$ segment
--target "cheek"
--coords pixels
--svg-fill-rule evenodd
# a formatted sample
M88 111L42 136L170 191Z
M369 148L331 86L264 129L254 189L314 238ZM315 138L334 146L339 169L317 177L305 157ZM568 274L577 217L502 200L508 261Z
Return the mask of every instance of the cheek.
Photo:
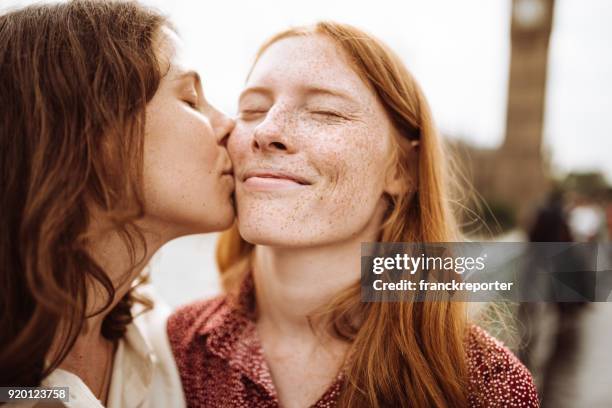
M171 201L179 199L185 203L203 201L207 189L213 188L216 181L215 167L219 157L219 147L216 143L212 131L205 121L177 107L178 108L154 111L148 116L144 150L145 160L144 176L146 197L149 207L160 207L169 206Z
M184 113L183 114L172 115L164 120L155 120L145 143L146 151L153 157L156 162L172 172L203 169L208 167L212 168L219 153L219 149L215 142L212 132L202 121Z
M227 144L227 149L231 160L235 165L241 161L245 156L249 149L250 141L249 135L252 134L252 127L238 121L229 138Z
M354 128L349 131L338 135L327 140L316 149L317 155L321 160L321 165L325 167L324 171L332 185L333 191L337 191L338 195L347 198L373 195L380 190L383 181L385 161L385 144L382 138L368 128Z

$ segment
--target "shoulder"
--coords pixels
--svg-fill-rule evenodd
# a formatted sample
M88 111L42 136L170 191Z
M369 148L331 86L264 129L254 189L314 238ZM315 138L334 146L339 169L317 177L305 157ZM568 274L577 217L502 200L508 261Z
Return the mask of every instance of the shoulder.
M167 331L173 351L175 352L186 347L221 323L222 318L229 309L228 302L226 296L219 296L214 298L197 301L180 307L169 316L167 324Z
M481 328L475 325L471 325L467 337L467 349L469 380L469 394L470 406L483 407L496 406L539 407L536 389L530 372L508 348Z

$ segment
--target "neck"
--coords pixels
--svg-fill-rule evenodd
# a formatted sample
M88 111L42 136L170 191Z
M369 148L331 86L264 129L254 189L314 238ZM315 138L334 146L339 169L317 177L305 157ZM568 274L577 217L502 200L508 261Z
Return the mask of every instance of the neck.
M313 334L313 328L308 318L314 312L327 304L342 291L358 282L360 278L361 242L369 242L377 240L382 219L383 208L379 208L371 221L364 229L347 240L322 246L299 248L256 246L253 268L258 311L258 324L279 334L288 334L292 336Z
M88 247L89 252L93 259L110 279L114 288L114 296L111 303L100 313L87 319L82 336L101 336L102 322L108 314L127 293L131 288L134 281L142 272L155 252L166 242L174 237L157 232L159 228L151 228L143 224L138 226L142 232L144 240L134 239L133 255L118 232L96 224L92 229L90 243ZM107 300L106 291L98 284L88 290L88 314L101 309Z
M104 403L110 380L110 372L114 355L114 344L102 336L102 325L105 318L130 289L133 281L137 278L154 253L166 242L173 237L167 234L153 233L152 230L159 231L158 228L147 228L141 225L144 235L144 243L136 241L136 245L133 259L124 241L117 231L111 230L105 224L93 222L89 232L89 243L88 248L90 255L111 281L114 287L114 295L110 304L100 313L86 319L85 323L74 344L60 365L61 368L71 372L80 377L96 396ZM87 308L87 315L99 310L107 303L107 292L100 284L96 283L88 287ZM48 355L59 352L59 340L62 336L58 334ZM58 333L64 332L60 324ZM138 262L135 266L134 259Z

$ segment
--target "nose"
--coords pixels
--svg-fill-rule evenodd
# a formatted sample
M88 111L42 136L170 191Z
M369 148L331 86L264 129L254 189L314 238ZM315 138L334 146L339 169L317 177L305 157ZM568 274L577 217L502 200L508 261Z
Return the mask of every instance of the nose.
M231 118L220 112L215 110L215 119L214 128L215 134L218 144L224 147L227 147L227 142L231 133L235 126L235 121Z
M259 151L269 153L279 152L292 153L294 148L286 134L290 127L287 122L290 120L287 115L271 110L266 117L255 129L253 134L252 147L253 151Z

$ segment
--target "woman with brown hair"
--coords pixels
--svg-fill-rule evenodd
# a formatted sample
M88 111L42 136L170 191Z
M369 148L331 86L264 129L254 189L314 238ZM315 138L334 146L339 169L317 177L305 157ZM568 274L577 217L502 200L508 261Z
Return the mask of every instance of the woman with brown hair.
M356 28L336 23L320 23L313 27L292 29L276 35L260 49L239 101L239 117L227 145L235 167L237 218L236 226L220 238L217 255L226 294L184 307L171 316L167 328L189 406L260 407L441 407L538 406L537 396L530 374L508 350L478 327L467 323L464 303L444 301L364 303L360 301L360 242L452 242L460 239L448 196L446 159L426 101L417 84L401 62L384 44Z
M0 16L0 206L3 221L0 238L0 386L69 386L71 406L182 406L184 401L166 336L164 315L138 292L144 266L161 244L181 235L222 230L230 226L235 216L232 203L233 177L225 143L234 123L205 101L198 75L190 69L181 52L181 42L162 15L131 2L77 1L67 3L26 7Z

